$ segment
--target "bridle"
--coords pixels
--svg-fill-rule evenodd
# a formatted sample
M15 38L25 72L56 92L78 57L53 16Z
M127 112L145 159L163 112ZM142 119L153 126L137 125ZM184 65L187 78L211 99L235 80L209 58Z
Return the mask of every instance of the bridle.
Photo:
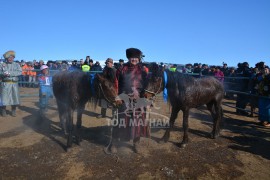
M154 95L154 97L160 92L163 81L161 79L158 90L155 92L145 89L143 90L146 92Z
M101 83L99 83L99 86L103 95L103 96L107 102L111 103L112 104L113 104L105 94L103 89Z

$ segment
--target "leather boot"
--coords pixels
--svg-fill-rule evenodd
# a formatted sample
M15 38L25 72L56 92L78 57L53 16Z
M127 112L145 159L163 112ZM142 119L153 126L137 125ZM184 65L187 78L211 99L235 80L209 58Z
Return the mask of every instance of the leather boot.
M1 109L1 114L4 118L5 117L7 116L6 111L6 106L2 106Z
M12 109L11 116L16 117L16 105L12 105Z

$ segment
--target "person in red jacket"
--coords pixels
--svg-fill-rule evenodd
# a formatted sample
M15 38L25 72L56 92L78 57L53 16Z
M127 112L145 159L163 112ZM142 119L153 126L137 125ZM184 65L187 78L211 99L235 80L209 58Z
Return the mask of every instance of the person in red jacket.
M117 122L115 122L113 126L112 139L112 143L110 149L112 153L117 153L117 141L128 141L131 139L133 140L134 148L135 152L138 152L139 148L138 144L140 140L140 137L149 137L149 126L146 122L145 118L145 114L143 110L136 108L136 103L139 98L143 98L143 93L145 86L146 78L147 74L144 69L141 60L143 56L141 51L136 48L130 48L126 50L126 57L128 58L128 62L124 64L117 70L116 75L118 82L118 92L120 99L122 94L124 97L128 97L128 99L123 99L124 103L122 105L118 110L118 117L116 118Z

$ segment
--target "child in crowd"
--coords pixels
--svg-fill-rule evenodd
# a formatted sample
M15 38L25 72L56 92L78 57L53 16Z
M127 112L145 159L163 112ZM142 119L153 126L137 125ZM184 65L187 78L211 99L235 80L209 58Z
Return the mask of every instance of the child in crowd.
M52 78L53 77L49 76L49 70L47 65L42 65L40 68L41 73L39 74L38 78L40 87L39 92L39 103L41 116L44 117L45 113L47 110L47 109L49 98L53 98L52 83Z

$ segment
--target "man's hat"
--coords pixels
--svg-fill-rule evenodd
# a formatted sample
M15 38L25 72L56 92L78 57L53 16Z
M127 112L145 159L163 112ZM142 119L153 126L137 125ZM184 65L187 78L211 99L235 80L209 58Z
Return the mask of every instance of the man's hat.
M123 59L119 59L119 62L124 62L124 60Z
M13 56L15 59L15 51L9 50L11 51L8 51L3 55L5 59L7 59L11 56Z
M130 49L126 49L126 56L128 59L131 58L137 58L141 59L142 57L142 53L139 49L135 48L128 48Z
M106 62L105 63L107 64L109 62L113 63L113 59L111 58L107 58Z
M90 62L93 63L93 60L91 58L89 61L90 64Z

